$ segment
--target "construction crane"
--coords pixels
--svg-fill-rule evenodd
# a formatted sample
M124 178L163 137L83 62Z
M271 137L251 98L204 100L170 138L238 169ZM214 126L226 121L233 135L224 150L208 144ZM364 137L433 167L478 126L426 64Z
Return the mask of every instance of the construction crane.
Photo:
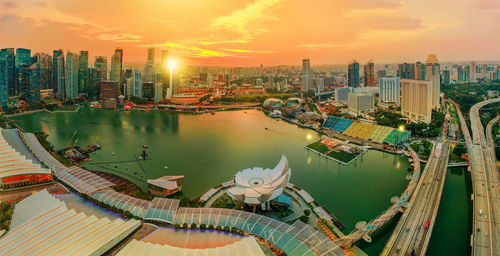
M100 136L101 135L99 135L95 137L92 142L88 147L88 149L87 147L88 151L90 151L94 145L98 145L96 143Z
M64 149L69 147L70 144L73 140L77 133L76 129L73 134L65 146Z
M77 143L79 139L80 138L76 138L76 139L72 145L71 148L66 151L66 157L70 154L72 154L73 150Z

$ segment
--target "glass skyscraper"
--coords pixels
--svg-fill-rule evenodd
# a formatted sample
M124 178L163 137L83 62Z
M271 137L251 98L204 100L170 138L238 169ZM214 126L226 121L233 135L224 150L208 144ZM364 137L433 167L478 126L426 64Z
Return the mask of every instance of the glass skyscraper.
M348 65L348 86L351 87L360 87L359 67L359 63L355 61L354 62Z

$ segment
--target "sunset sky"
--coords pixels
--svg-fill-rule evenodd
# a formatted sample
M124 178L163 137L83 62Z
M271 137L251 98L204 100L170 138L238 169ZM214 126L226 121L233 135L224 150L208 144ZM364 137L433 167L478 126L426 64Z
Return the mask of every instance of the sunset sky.
M89 50L91 56L100 55L110 57L117 46L124 48L124 61L128 63L144 63L147 56L147 47L157 47L157 61L160 49L167 49L187 63L204 65L237 66L290 64L300 65L302 58L311 58L311 65L326 64L345 64L355 59L362 63L372 59L377 63L393 63L407 61L424 61L428 53L435 53L441 61L486 60L500 60L500 0L417 0L405 1L389 0L161 0L0 0L0 47L31 48L33 52L42 51L49 52L59 48L72 51Z

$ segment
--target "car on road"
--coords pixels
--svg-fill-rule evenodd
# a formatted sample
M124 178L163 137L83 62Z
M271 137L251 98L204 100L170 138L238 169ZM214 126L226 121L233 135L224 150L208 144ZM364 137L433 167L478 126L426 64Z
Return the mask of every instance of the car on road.
M426 229L428 229L430 222L428 219L425 226Z

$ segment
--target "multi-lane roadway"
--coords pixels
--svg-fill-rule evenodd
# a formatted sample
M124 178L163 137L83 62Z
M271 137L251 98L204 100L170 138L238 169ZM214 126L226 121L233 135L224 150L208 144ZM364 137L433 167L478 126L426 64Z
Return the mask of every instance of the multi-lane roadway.
M432 230L439 206L443 188L449 155L449 144L441 140L436 144L422 175L413 197L407 209L403 214L395 230L386 245L381 255L425 255L426 250L431 236Z
M472 136L472 142L469 134L466 139L471 167L471 174L473 186L473 231L471 244L473 255L500 255L500 191L496 157L494 148L491 143L492 138L488 141L485 135L484 128L481 122L479 114L480 107L500 101L500 97L478 103L471 108L470 113L470 117ZM467 128L462 115L459 115L463 127ZM487 129L490 137L491 135L491 123Z

